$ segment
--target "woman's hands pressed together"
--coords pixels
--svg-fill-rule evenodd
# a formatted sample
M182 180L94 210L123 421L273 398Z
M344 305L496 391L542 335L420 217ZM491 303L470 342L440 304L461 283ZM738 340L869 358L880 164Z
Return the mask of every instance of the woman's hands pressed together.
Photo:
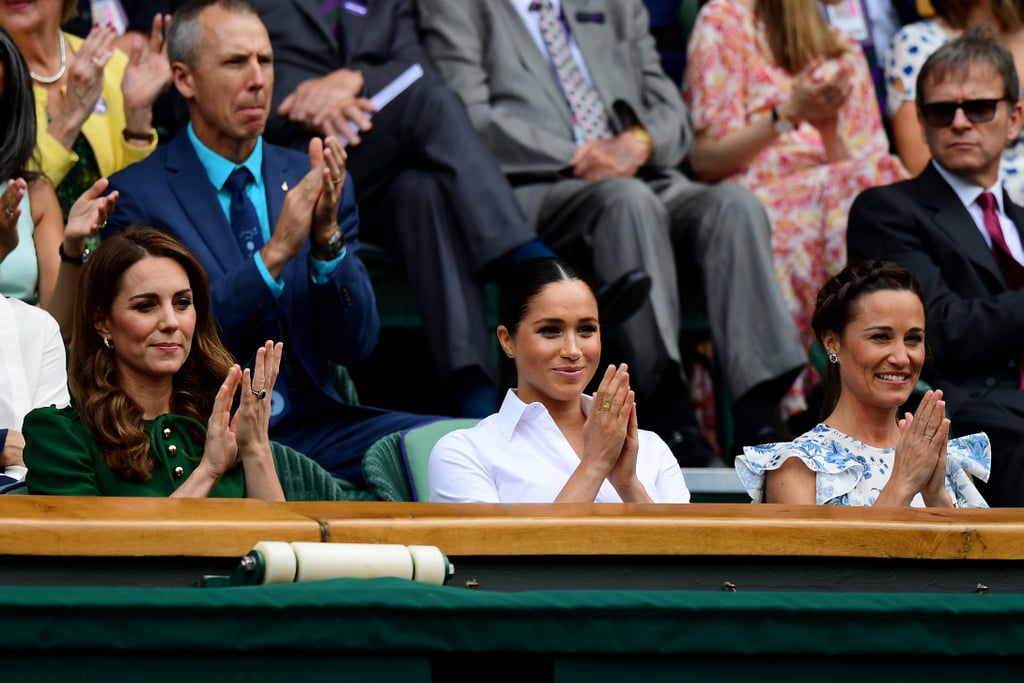
M589 470L597 480L599 486L607 478L625 502L650 502L650 498L635 474L639 444L634 390L630 389L628 367L624 362L616 368L613 364L609 366L594 396L593 405L583 427L583 453L580 466Z
M876 503L903 505L908 505L913 497L920 491L928 506L951 506L952 502L945 487L946 449L950 420L945 417L945 405L940 389L926 393L914 415L908 413L898 423L901 435L895 450L895 457L891 479Z

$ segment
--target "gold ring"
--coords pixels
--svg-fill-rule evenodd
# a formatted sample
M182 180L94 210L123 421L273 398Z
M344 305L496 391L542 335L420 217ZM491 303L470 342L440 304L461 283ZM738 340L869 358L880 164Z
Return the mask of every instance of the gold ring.
M341 184L342 180L343 179L338 179L336 180L332 179L331 184L334 186Z
M601 406L601 410L606 411L610 411L612 403L608 401L604 401Z

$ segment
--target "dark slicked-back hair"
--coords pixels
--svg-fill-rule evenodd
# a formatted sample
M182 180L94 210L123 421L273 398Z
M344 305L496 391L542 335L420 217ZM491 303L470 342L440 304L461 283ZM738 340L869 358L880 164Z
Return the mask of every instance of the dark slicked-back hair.
M843 270L827 281L818 294L812 320L812 327L818 341L823 343L823 337L828 331L841 336L846 327L858 315L858 303L864 296L881 291L909 291L916 295L924 305L923 293L917 281L907 269L895 262L876 259L850 262ZM826 419L837 406L841 388L838 364L828 363L824 380L824 393L821 418Z
M506 328L511 336L515 335L531 304L546 286L553 283L567 281L580 281L593 291L592 287L578 272L565 262L556 258L538 258L526 260L511 272L499 289L498 306L498 323ZM514 360L502 356L501 363L498 399L500 403L508 389L516 387L518 382Z
M4 93L0 100L0 130L4 131L0 139L0 180L22 177L27 181L34 179L38 174L30 168L30 162L33 158L37 140L37 127L33 89L28 67L20 51L9 33L0 26L0 61L5 67ZM36 162L31 168L39 167Z
M1020 96L1020 87L1012 53L999 42L994 27L986 22L972 26L956 39L942 46L927 58L917 78L915 99L919 111L925 100L925 86L938 84L950 77L966 79L972 66L977 65L988 65L998 74L1003 84L1003 97L1010 103L1016 103Z
M151 474L153 465L141 407L121 386L115 351L106 347L95 325L102 318L109 319L112 305L123 285L123 274L146 257L167 257L180 265L188 277L197 320L188 357L174 378L173 412L206 424L218 389L234 361L220 340L211 313L209 281L201 265L185 247L167 232L150 227L134 226L122 233L105 238L83 268L75 302L69 371L69 387L79 409L81 419L99 446L109 467L121 478L130 481L146 481Z

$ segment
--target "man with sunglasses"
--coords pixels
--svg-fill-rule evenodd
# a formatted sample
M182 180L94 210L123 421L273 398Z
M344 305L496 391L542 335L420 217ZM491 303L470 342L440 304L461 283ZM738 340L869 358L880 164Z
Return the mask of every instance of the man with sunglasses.
M910 269L922 285L927 305L929 358L922 376L944 394L954 432L986 431L992 442L992 475L988 484L978 484L991 506L1024 506L1024 249L1022 242L1024 208L1012 203L1003 188L999 161L1005 146L1017 138L1023 120L1019 85L1012 54L999 44L988 26L976 26L935 52L922 67L917 83L917 111L933 159L917 178L864 191L852 205L848 227L848 255L851 260L874 256L894 259Z

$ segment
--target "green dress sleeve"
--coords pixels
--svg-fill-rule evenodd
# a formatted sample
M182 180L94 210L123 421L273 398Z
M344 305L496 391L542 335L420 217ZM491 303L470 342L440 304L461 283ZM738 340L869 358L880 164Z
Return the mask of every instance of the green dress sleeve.
M32 410L25 417L22 430L25 440L23 456L28 472L26 478L28 493L48 495L77 495L90 496L101 495L97 479L95 460L98 455L98 448L81 423L74 407L61 408L45 407Z

